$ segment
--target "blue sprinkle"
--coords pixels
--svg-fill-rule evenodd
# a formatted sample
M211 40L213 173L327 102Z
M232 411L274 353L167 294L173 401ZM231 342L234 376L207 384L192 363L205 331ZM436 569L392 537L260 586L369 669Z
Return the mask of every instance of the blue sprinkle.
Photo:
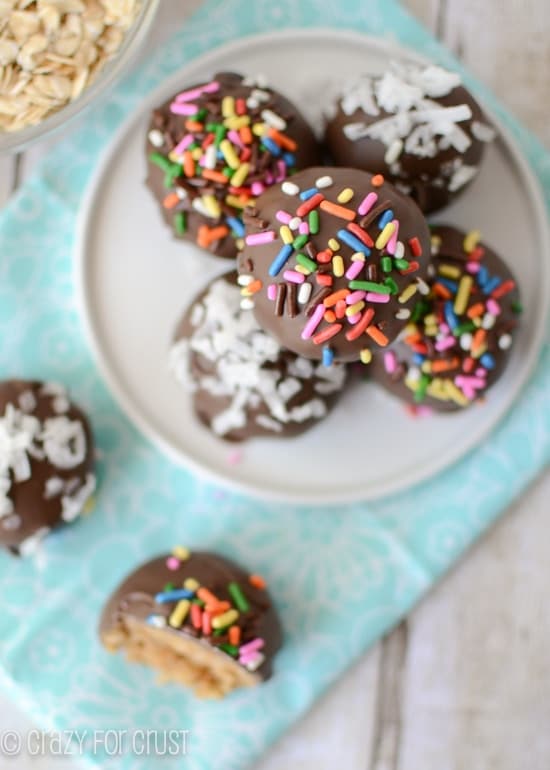
M317 188L313 187L308 189L301 192L299 196L301 200L305 201L309 199L315 195L319 192Z
M175 602L184 599L189 599L194 596L194 592L186 589L177 589L172 591L158 593L155 597L155 602L160 603Z
M412 360L415 365L420 366L423 364L427 357L419 353L415 353L412 357Z
M285 152L283 155L283 159L287 166L291 167L295 166L296 162L296 159L294 153L289 152Z
M344 229L342 229L337 232L338 239L342 241L351 248L354 252L358 252L362 253L366 256L369 256L371 252L369 248L360 240L350 232Z
M235 217L226 217L226 222L231 228L234 234L238 237L244 237L245 233L245 228L243 222L239 218Z
M485 294L489 294L501 284L502 280L498 276L494 276L487 281L482 288Z
M454 311L453 305L453 301L446 301L444 308L444 313L446 321L448 325L451 329L455 329L458 325L458 319Z
M379 219L378 224L378 228L382 229L390 222L394 219L394 214L393 210L389 209L383 213Z
M437 276L437 282L441 284L450 290L454 294L456 294L458 289L458 283L452 280L441 276Z
M479 358L480 362L486 369L491 370L495 368L495 360L492 354L486 352Z
M223 153L222 154L221 150L218 150L216 154L217 158L221 160L225 160Z
M325 367L330 367L334 360L334 353L330 347L324 346L322 353L322 362Z
M276 157L279 157L282 153L281 148L271 139L269 137L263 136L261 141L264 146L270 153Z
M277 275L282 269L290 257L293 252L293 246L290 244L285 244L281 249L271 264L269 270L269 275L273 277Z
M478 285L483 288L489 279L489 274L488 269L484 266L480 266L476 278Z

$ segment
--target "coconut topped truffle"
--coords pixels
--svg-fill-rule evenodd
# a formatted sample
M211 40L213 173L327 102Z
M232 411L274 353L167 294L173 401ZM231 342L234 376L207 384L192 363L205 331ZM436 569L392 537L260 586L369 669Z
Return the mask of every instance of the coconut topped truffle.
M378 357L370 369L373 378L407 403L427 406L439 411L453 411L466 407L481 399L502 373L508 361L521 309L516 281L508 267L492 249L480 240L479 231L465 233L451 227L438 226L433 228L432 240L434 257L429 280L430 294L419 299L413 310L410 323L392 348Z
M232 272L213 280L187 309L178 327L170 354L171 369L178 381L194 394L194 407L199 418L218 436L231 440L244 440L256 436L291 436L303 432L325 416L341 392L346 380L345 366L325 367L283 349L275 339L260 329L248 305L254 287L246 280L238 287L236 273Z
M319 163L319 146L309 126L294 105L279 93L268 87L262 78L254 79L231 73L218 73L212 80L183 90L153 112L147 136L148 177L147 184L160 205L163 216L177 238L190 241L218 256L234 258L244 233L241 214L244 208L269 186L285 179L296 169Z
M9 380L0 383L0 544L21 555L30 554L51 529L65 522L71 522L82 513L90 502L95 488L93 439L88 421L82 411L69 401L65 387L56 383L44 383L37 381Z
M101 616L99 633L103 645L110 651L124 650L131 661L144 664L156 670L163 681L175 682L191 688L198 697L219 698L240 687L255 686L272 675L273 657L282 644L282 633L278 617L267 592L264 580L259 576L250 574L229 560L214 553L193 552L178 545L169 555L156 558L140 567L125 579L108 601Z
M494 138L494 131L488 124L478 104L462 84L459 75L434 65L395 64L382 75L364 75L347 83L337 104L335 113L327 122L325 139L328 150L337 164L356 167L375 173L382 173L401 190L415 198L421 209L427 213L442 208L470 183L477 174L486 143Z
M430 258L430 236L425 219L413 200L400 193L382 177L354 169L334 168L313 168L296 174L293 179L268 189L247 213L245 246L237 262L242 281L249 281L248 287L258 324L277 339L282 346L302 356L330 364L334 361L369 361L373 350L385 347L394 340L410 316L410 308L418 293L427 290L424 281Z

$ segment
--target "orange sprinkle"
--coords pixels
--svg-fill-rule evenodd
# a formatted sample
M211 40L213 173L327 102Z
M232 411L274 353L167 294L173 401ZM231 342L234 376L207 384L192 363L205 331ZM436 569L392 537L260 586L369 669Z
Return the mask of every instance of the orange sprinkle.
M339 300L344 300L350 293L350 289L343 289L333 293L329 295L324 299L323 303L325 307L330 308L336 305Z
M316 256L317 261L322 264L328 264L331 260L334 252L330 249L326 249L326 250L318 252Z
M233 624L229 629L229 643L235 646L239 646L241 638L241 628Z
M482 347L485 342L486 338L486 331L483 329L478 329L474 334L471 347L471 352L474 353Z
M356 216L356 212L348 208L334 203L325 199L320 204L320 208L325 212L348 221L353 221Z
M197 591L197 597L207 604L211 604L216 605L219 603L219 599L210 591L204 587L200 587Z
M214 139L215 139L214 134L211 133L206 136L201 145L202 148L205 149L211 144L213 143Z
M239 159L242 162L248 161L251 157L252 153L250 147L244 147L241 152Z
M211 228L205 225L201 225L198 230L197 243L201 248L208 248L211 243L224 237L230 232L227 226L223 225Z
M278 131L274 128L270 128L268 132L268 136L274 140L278 145L292 152L297 149L297 144L294 140L282 133Z
M263 285L262 281L258 279L256 279L246 286L247 293L253 294L256 293L262 289Z
M512 280L507 280L501 284L491 292L491 297L498 299L504 296L510 292L515 288L515 282Z
M200 122L195 121L191 120L187 120L185 123L185 128L190 132L199 132L203 130L204 129L204 125Z
M485 306L483 302L478 302L470 307L465 314L471 319L482 316L485 311Z
M360 337L364 333L374 317L375 311L371 308L367 308L364 313L361 319L358 323L354 325L352 329L346 333L346 338L348 341L352 341Z
M411 345L415 343L420 341L422 338L421 332L417 332L406 336L404 339L404 342L409 345Z
M333 283L333 277L327 274L317 273L315 277L317 284L323 286L328 287L332 287Z
M451 299L452 295L450 291L443 285L439 283L435 283L433 286L433 292L439 297L445 299Z
M339 300L336 304L335 310L336 318L340 320L344 318L347 306L345 300Z
M255 588L263 591L266 587L266 583L264 579L260 575L256 574L249 575L249 583Z
M314 343L318 345L322 344L330 339L340 332L342 328L342 324L334 323L315 335L314 335L312 339Z
M165 197L163 201L163 208L170 209L176 206L180 200L180 199L176 192L172 192Z
M331 310L327 310L324 314L323 319L328 323L334 323L336 320L336 314Z
M231 603L227 601L220 601L215 603L207 603L204 609L208 612L213 616L222 613L231 609Z
M462 367L464 372L468 373L472 372L476 364L476 361L471 357L467 357L463 362L463 363Z
M381 174L377 174L372 177L371 181L371 185L374 187L380 187L384 184L385 180L384 176Z
M205 635L210 635L212 632L212 627L211 622L212 618L209 612L204 612L202 616L202 633Z
M192 604L190 612L191 614L191 620L192 624L195 629L201 629L202 625L202 610L200 606L196 604Z
M226 184L229 182L229 178L222 173L218 171L211 169L204 169L202 172L202 177L211 181L217 182L221 184Z
M388 344L389 340L378 327L372 325L367 327L366 332L379 346L384 347Z
M187 177L193 177L195 174L195 163L193 157L189 151L185 151L183 155L183 162L184 160L183 166L184 172Z
M459 367L460 363L459 359L455 357L451 359L436 360L432 362L432 367L431 365L432 372L437 373L448 371Z
M239 129L239 134L241 139L244 144L248 145L252 143L253 139L251 130L249 126L244 126Z

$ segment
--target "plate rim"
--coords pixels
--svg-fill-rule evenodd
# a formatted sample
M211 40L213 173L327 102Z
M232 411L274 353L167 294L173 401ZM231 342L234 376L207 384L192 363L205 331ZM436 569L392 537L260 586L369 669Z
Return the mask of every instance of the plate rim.
M230 465L226 471L215 470L190 456L169 439L160 434L142 413L117 377L104 352L94 326L93 315L86 278L89 263L86 258L88 233L97 194L112 157L128 132L171 86L172 81L186 79L185 71L198 65L207 69L212 60L238 52L250 45L259 45L283 39L285 43L307 39L319 40L325 38L341 40L382 50L389 56L425 63L433 61L396 41L344 29L335 30L325 27L288 29L240 37L213 48L191 59L167 76L143 98L121 123L100 155L97 164L88 181L76 222L73 250L73 280L77 305L85 339L98 372L121 411L144 438L177 465L205 480L259 500L306 506L326 506L374 501L405 491L438 475L458 462L474 447L482 443L499 425L521 395L535 368L546 337L550 308L550 228L544 196L540 182L516 139L494 110L482 103L482 108L497 128L499 137L509 154L533 205L533 214L542 248L539 281L540 319L531 338L530 346L512 396L504 400L497 410L492 421L477 434L475 444L461 444L458 449L451 448L439 454L437 462L424 470L410 470L398 479L380 483L372 490L356 488L336 493L290 492L232 478Z

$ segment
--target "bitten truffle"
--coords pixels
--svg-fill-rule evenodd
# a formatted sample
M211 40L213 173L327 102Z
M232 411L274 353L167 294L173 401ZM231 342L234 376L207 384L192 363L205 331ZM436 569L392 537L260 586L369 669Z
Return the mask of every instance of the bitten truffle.
M101 617L99 632L102 643L111 652L124 651L130 661L147 665L156 670L162 682L174 682L191 688L199 698L222 698L237 688L255 686L272 675L273 659L282 643L281 626L261 576L251 575L229 560L214 553L192 552L178 545L169 555L156 558L141 566L124 580L106 604Z
M233 272L212 281L187 309L178 327L170 354L170 367L177 380L194 395L194 407L199 418L215 434L226 439L238 441L258 436L292 436L303 432L323 418L338 398L346 382L346 368L342 365L335 365L328 368L282 349L277 341L260 329L248 305L254 288L248 280L241 279L242 287L237 286L237 273Z
M284 180L295 170L320 163L319 145L307 123L294 105L260 79L247 78L233 73L218 73L212 80L183 90L153 112L147 135L148 186L159 204L164 219L176 238L192 242L218 256L234 259L244 233L242 210L270 185Z
M485 118L480 107L461 82L460 76L434 65L427 66L396 64L381 76L361 76L347 84L326 127L325 140L328 151L337 165L350 166L383 174L403 192L412 196L425 213L436 211L451 202L476 176L482 159L485 144L493 139L494 131Z
M454 411L467 407L481 399L502 374L508 361L521 309L516 281L511 271L497 254L486 244L482 242L478 230L465 233L448 226L433 227L433 264L429 278L430 292L428 296L421 297L413 309L409 325L391 349L375 358L370 372L374 380L408 404L428 406L437 411Z
M73 521L90 505L96 484L94 472L94 446L89 422L81 410L70 402L65 388L61 384L19 380L9 380L0 383L0 501L0 544L17 554L26 555L34 551L42 539L56 526Z

